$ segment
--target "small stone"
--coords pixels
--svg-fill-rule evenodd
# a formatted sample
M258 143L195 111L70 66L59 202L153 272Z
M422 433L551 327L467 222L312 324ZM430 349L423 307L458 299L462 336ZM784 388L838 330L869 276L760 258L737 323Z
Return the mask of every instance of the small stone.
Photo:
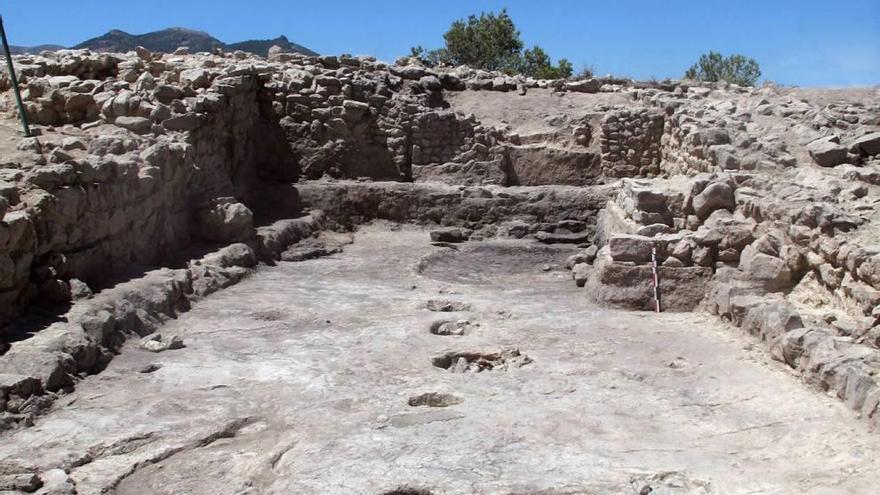
M137 134L145 134L149 132L151 128L151 122L148 118L138 117L121 116L123 117L116 117L115 124L121 127L129 130Z
M88 149L82 139L75 137L67 137L62 140L61 147L64 151L83 150Z
M430 233L430 237L433 242L439 242L458 243L467 241L470 236L470 232L457 228L444 228L431 231Z
M572 269L572 277L575 282L577 287L583 287L585 286L592 269L591 265L586 263L577 263Z
M76 300L87 299L92 297L93 293L90 287L84 282L75 278L73 278L68 281L70 289L70 296L72 300Z
M140 345L141 348L148 351L157 353L170 350L180 349L184 347L183 341L180 337L176 336L169 338L163 338L162 334L157 333L146 337L141 340Z
M164 128L170 131L191 131L199 128L202 124L201 118L196 113L188 113L186 114L172 117L164 121L162 124Z
M36 474L24 474L20 474L0 475L0 492L11 491L29 492L34 492L44 484Z

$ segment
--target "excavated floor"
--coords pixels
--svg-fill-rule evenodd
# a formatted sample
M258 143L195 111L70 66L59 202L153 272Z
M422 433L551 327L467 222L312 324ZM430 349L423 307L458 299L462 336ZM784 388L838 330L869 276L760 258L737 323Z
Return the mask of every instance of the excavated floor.
M622 493L704 493L818 494L873 493L880 470L880 444L841 402L813 391L766 357L750 339L706 316L612 311L591 306L560 265L569 250L538 247L525 241L471 243L454 250L430 245L427 231L379 225L363 229L341 255L263 269L245 282L207 298L161 332L182 337L187 347L155 355L139 349L133 340L102 374L87 378L34 426L0 436L0 462L39 469L66 466L81 495L109 490L120 494L243 493L352 494L421 493L445 494ZM494 361L495 367L455 373L431 363L447 353ZM431 334L430 325L437 320L469 320L463 336Z

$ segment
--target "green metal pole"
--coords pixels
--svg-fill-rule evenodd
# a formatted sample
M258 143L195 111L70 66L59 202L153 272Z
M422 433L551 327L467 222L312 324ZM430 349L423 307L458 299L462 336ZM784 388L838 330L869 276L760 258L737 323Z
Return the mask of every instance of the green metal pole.
M27 119L27 115L23 105L17 78L15 72L7 39L3 25L2 16L0 16L0 37L2 37L2 43L5 54L7 65L11 80L11 84L13 89L16 100L24 134L25 137L30 137L31 134Z

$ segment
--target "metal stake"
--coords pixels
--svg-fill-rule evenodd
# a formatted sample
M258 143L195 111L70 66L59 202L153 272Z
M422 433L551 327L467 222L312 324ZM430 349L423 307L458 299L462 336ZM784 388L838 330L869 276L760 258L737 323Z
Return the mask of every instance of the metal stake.
M28 124L27 117L22 100L19 87L10 52L4 27L3 26L2 16L0 16L0 37L2 37L2 43L5 54L6 61L11 80L12 86L16 100L24 134L25 137L31 137L30 129Z

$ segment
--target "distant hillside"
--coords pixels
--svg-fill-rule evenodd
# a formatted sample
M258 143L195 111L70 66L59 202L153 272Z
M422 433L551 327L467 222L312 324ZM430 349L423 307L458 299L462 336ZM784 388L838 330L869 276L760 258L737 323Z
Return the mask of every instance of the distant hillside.
M41 45L29 47L22 46L18 46L10 45L10 52L15 55L22 54L33 54L38 53L42 51L53 51L65 48L60 45L48 45Z
M240 50L266 57L269 49L274 45L277 45L283 48L285 52L293 52L316 56L317 53L301 45L289 41L286 36L283 35L271 40L249 40L226 45L226 50Z
M165 52L172 52L180 46L187 46L192 52L209 51L226 46L221 41L204 32L180 28L170 28L162 30L139 35L135 35L119 30L112 30L101 36L87 40L73 47L77 49L87 48L95 51L112 52L125 52L133 50L136 46L142 46L152 51Z
M181 46L187 46L191 52L205 52L220 48L229 51L240 50L263 56L267 55L270 47L277 44L289 52L295 52L311 55L318 55L314 51L289 41L284 35L272 40L250 40L229 44L223 42L205 32L182 28L170 28L162 30L136 35L119 30L112 30L101 36L89 39L71 48L78 49L86 48L94 51L105 52L128 52L140 45L152 51L169 53ZM20 47L23 53L36 53L40 47ZM63 47L46 45L50 47L41 49L59 49Z

